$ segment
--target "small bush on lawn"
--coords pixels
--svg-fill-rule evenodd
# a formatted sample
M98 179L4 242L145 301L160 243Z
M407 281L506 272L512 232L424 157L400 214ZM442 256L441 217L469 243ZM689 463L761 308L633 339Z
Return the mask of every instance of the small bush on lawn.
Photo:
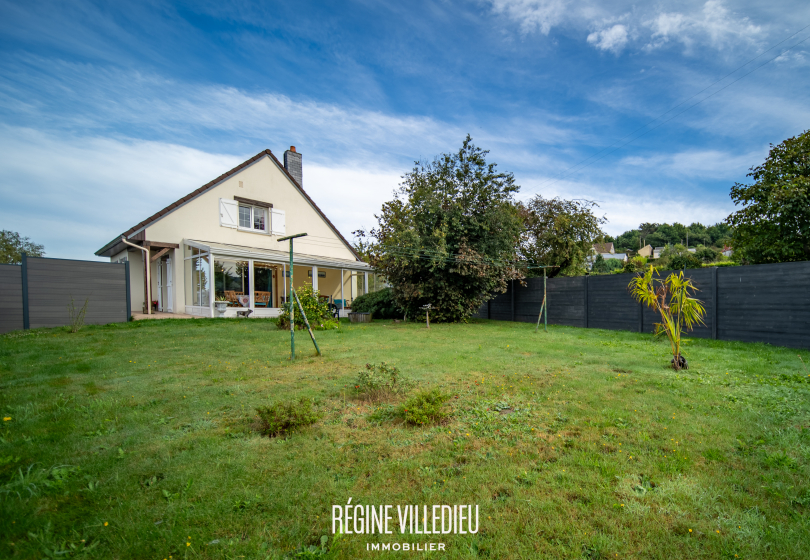
M359 372L353 388L354 394L368 401L380 401L401 395L412 386L412 382L404 377L398 368L382 362L378 365L366 363L365 370Z
M401 407L401 413L407 423L413 425L427 425L439 423L448 417L448 413L444 411L444 405L451 397L443 393L438 389L434 389L429 391L423 391L409 398Z
M339 325L329 312L328 302L320 299L318 290L313 290L312 285L308 284L295 290L303 308L310 326L315 330L326 330L339 328ZM283 305L282 312L277 321L277 325L280 329L289 330L290 302ZM301 329L306 328L297 305L293 300L294 310L294 320L297 329Z
M267 407L257 407L258 423L258 430L261 435L272 437L289 434L300 428L308 426L316 422L320 416L313 410L313 401L302 396L298 401L279 402Z
M351 306L353 312L369 312L373 314L373 318L378 319L392 319L402 317L404 312L398 307L394 299L392 289L390 288L385 288L381 290L359 296L352 301Z

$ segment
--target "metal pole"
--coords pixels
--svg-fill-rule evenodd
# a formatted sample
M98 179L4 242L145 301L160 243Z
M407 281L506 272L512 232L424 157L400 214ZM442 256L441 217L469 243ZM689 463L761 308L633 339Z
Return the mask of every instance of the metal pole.
M23 315L23 327L25 330L30 329L29 291L28 290L28 278L27 255L25 252L21 252L21 273L22 293Z
M547 282L546 269L544 266L543 270L544 278L544 312L545 310L544 317L545 323L544 328L545 332L548 332L547 326L548 324L547 309L548 311L547 296Z
M312 341L316 349L317 355L321 355L321 353L309 323L297 294L293 292L294 297L304 322L308 330Z
M299 237L307 236L307 232L293 235L284 237L277 240L279 242L289 240L290 254L290 286L288 303L290 311L290 325L291 347L291 360L295 359L294 326L294 289L293 285L294 276L293 269L294 265L293 256L293 239Z
M290 317L291 352L291 360L295 360L294 326L294 309L293 300L294 296L293 283L293 239L290 239L290 281L289 303Z

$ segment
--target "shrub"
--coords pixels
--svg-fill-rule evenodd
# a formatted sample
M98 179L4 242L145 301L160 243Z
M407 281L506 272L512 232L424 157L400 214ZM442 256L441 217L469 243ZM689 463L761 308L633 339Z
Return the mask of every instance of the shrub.
M258 417L258 430L261 435L272 437L288 434L293 432L300 428L308 426L316 422L320 416L313 410L313 401L302 396L298 401L278 402L268 407L260 407L256 409Z
M407 423L413 425L428 425L438 423L448 417L448 413L443 410L445 404L451 397L443 393L438 389L434 389L429 391L423 391L409 398L400 408L400 413Z
M667 268L675 270L693 268L701 268L703 264L701 260L690 253L678 254L669 257Z
M373 313L373 317L379 319L393 319L403 316L403 312L397 305L394 298L392 289L389 287L375 292L359 296L352 301L351 307L353 312L366 312Z
M642 272L647 269L647 258L641 256L637 256L630 259L625 263L623 268L623 272L627 272L631 273Z
M82 327L84 325L85 317L89 301L89 298L86 299L83 305L80 309L76 308L73 297L71 296L70 304L68 305L69 323L69 332L74 333L78 332Z
M394 366L389 366L384 362L378 365L366 364L365 370L359 372L354 387L355 394L369 401L377 401L403 394L412 385L411 381L404 378L399 369Z
M295 290L303 308L310 326L315 330L324 330L338 328L338 324L334 319L329 312L328 302L322 301L319 297L319 292L313 289L310 283L302 287ZM304 322L300 315L300 311L295 301L284 304L282 312L278 319L277 324L280 329L289 329L290 303L295 306L294 313L294 320L297 328L301 329L305 328Z
M697 248L696 252L694 255L704 263L709 263L713 262L717 260L722 256L721 252L706 246L702 246Z

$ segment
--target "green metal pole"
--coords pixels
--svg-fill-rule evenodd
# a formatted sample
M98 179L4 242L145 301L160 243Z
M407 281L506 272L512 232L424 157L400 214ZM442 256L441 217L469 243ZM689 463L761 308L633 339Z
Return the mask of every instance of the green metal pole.
M548 308L547 299L547 293L546 288L547 282L546 269L544 266L543 270L544 276L544 322L545 320L544 329L546 333L548 331L547 326L548 322L547 313Z
M290 248L290 290L288 302L290 313L290 324L291 346L291 360L295 359L294 323L293 286L293 239L289 238Z
M293 259L293 239L299 237L307 236L307 233L301 233L277 239L279 240L276 241L281 242L286 240L290 240L290 290L288 302L290 309L290 324L291 346L291 360L295 359L294 325L293 276L293 268L294 264Z
M297 304L305 325L309 332L312 341L316 350L318 356L322 355L316 341L315 337L307 318L299 298L298 299L297 293L293 292L294 297Z

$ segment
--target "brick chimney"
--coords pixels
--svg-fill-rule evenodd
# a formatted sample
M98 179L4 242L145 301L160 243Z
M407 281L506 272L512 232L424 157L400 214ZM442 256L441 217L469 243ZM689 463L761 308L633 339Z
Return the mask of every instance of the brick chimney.
M290 149L284 152L284 167L293 178L298 182L299 186L303 187L302 178L302 155L296 151L295 146L290 146Z

